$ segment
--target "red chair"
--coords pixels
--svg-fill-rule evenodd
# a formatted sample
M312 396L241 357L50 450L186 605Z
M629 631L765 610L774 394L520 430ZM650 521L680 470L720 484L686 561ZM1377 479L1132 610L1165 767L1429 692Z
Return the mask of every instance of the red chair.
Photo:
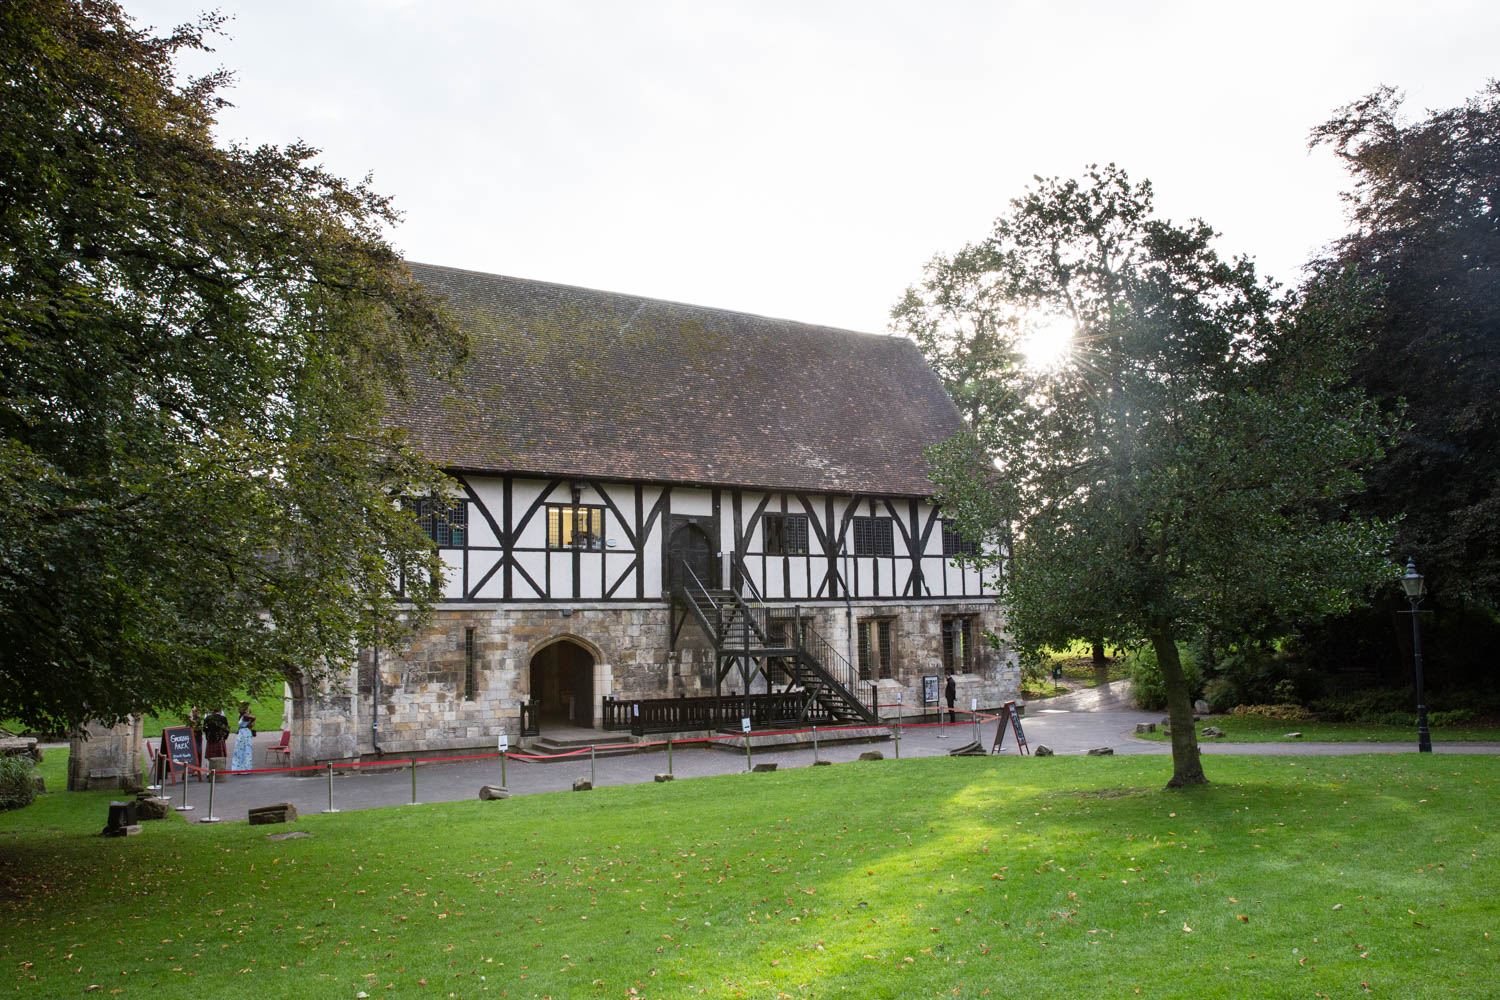
M265 747L263 761L269 759L276 759L271 755L279 755L280 759L290 761L290 742L291 734L289 730L282 730L279 744Z

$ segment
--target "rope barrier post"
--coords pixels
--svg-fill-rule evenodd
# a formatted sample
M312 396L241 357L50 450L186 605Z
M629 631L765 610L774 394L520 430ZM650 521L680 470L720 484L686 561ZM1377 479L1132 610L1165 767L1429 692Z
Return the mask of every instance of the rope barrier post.
M502 751L501 754L502 788L508 788L506 763L508 756L507 752Z
M502 729L497 738L497 751L499 752L501 765L502 788L508 788L507 777L506 771L509 747L508 734Z
M903 692L897 692L897 718L895 730L895 755L896 759L900 759L900 749L901 731L903 719Z
M187 771L185 766L182 784L182 803L178 808L178 812L184 812L193 811L195 808L187 803L187 792L188 786L187 775Z
M214 823L221 822L221 819L214 814L214 795L216 783L216 769L210 769L209 774L209 779L210 787L209 792L208 815L199 820L202 823Z
M414 758L409 761L410 765L411 779L411 800L410 804L414 805L417 804L416 791L416 761Z
M673 739L669 735L667 742L668 774L675 778L673 767Z
M977 698L971 698L971 711L973 715L974 731L974 736L975 742L981 742L980 721L979 715L977 711Z
M327 765L328 799L328 808L323 811L326 813L336 813L341 811L334 807L333 790L333 764L330 760Z
M819 759L819 746L818 741L817 726L813 725L811 728L815 764Z
M591 786L596 784L596 744L590 743L590 782Z

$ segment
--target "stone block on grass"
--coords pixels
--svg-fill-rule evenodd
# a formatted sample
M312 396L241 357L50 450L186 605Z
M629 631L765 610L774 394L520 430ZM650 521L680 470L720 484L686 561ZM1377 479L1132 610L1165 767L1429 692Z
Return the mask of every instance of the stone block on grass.
M500 800L509 798L511 794L504 786L482 785L477 796L484 801Z
M777 763L772 762L754 764L752 769L754 773L771 773L777 770Z
M1143 735L1156 732L1157 728L1157 723L1137 723L1135 729L1136 734Z
M826 759L818 759L813 762L812 766L831 766L833 762Z
M1212 739L1221 739L1225 737L1225 732L1222 728L1215 726L1205 726L1201 731L1202 737Z
M654 775L654 781L657 783L663 783L675 780L674 774L668 773L658 773Z
M593 783L588 779L581 778L574 781L572 785L572 790L576 792L581 791L589 791L593 789Z
M1284 734L1284 739L1301 739L1303 735L1300 731L1298 732L1291 732Z
M1092 748L1087 751L1087 755L1092 756L1110 756L1114 755L1114 751L1112 747L1105 746Z
M877 761L885 759L883 753L877 750L869 750L861 753L858 759L861 761Z
M283 802L265 806L251 808L248 813L248 820L250 825L260 825L292 822L297 820L298 814L294 805L288 802Z
M1044 744L1039 744L1032 753L1037 757L1049 757L1055 755L1055 750Z
M141 821L162 820L167 818L171 811L171 805L167 798L143 794L137 801L137 816Z
M986 756L986 752L981 743L977 741L972 741L964 745L948 750L948 756Z

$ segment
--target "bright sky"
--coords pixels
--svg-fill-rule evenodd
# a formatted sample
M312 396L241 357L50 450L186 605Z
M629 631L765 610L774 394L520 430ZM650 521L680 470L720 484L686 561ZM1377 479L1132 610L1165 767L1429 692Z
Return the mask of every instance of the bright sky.
M1310 253L1343 231L1344 173L1327 151L1307 152L1306 135L1333 110L1386 83L1405 90L1410 111L1456 105L1500 73L1500 3L1277 0L1253 4L1183 3L827 0L549 0L122 0L141 23L167 28L216 3L234 18L209 61L188 64L191 72L222 65L239 76L219 132L225 140L314 143L337 173L373 178L406 215L393 240L409 259L883 332L889 309L931 256L979 238L1035 174L1075 176L1086 163L1112 161L1156 185L1158 209L1173 218L1203 217L1220 231L1223 252L1252 254L1265 272L1290 283Z

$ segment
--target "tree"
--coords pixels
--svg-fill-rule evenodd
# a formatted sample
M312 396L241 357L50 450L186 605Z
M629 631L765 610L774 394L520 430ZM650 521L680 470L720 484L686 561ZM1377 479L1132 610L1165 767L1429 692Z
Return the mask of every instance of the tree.
M1373 349L1360 355L1353 378L1381 403L1407 402L1408 422L1387 461L1371 471L1368 491L1356 501L1359 509L1379 518L1402 513L1398 552L1413 555L1427 577L1439 618L1467 640L1432 643L1436 671L1485 678L1499 634L1493 617L1500 606L1500 82L1492 82L1464 105L1408 119L1398 92L1384 87L1340 109L1312 133L1311 145L1331 148L1352 173L1353 189L1347 194L1353 230L1313 265L1314 281L1327 281L1352 268L1377 280L1379 309L1364 332ZM1327 649L1362 650L1364 665L1382 660L1405 673L1389 630L1399 600L1394 589L1375 595L1375 605L1332 627ZM1374 650L1365 650L1363 640L1372 633L1381 639Z
M215 17L156 38L136 29L113 0L11 0L0 15L0 455L0 714L45 729L220 700L239 686L260 687L298 670L323 679L377 635L390 639L425 611L427 594L404 606L391 593L391 565L438 571L431 544L395 495L441 489L443 478L380 421L387 394L401 392L411 357L446 368L463 357L463 337L415 284L381 232L396 218L386 198L321 170L311 146L221 147L211 137L225 72L178 84L171 63L176 52L204 48Z
M986 239L933 262L893 314L897 328L916 337L930 353L964 349L974 330L994 339L970 435L934 449L939 501L971 537L1015 532L1003 595L1018 643L1025 649L1081 634L1152 644L1163 673L1172 725L1173 787L1205 781L1177 642L1208 628L1233 635L1277 615L1290 620L1344 609L1365 583L1393 571L1383 552L1389 525L1343 514L1340 499L1361 486L1361 471L1379 457L1387 429L1374 405L1346 386L1349 324L1364 318L1360 289L1353 282L1331 283L1309 298L1278 294L1245 259L1221 260L1210 246L1214 233L1201 221L1179 226L1153 216L1151 188L1112 166L1090 169L1081 181L1043 180L1013 204ZM1029 367L1019 349L1031 328L1063 316L1076 332L1071 356L1052 369Z

